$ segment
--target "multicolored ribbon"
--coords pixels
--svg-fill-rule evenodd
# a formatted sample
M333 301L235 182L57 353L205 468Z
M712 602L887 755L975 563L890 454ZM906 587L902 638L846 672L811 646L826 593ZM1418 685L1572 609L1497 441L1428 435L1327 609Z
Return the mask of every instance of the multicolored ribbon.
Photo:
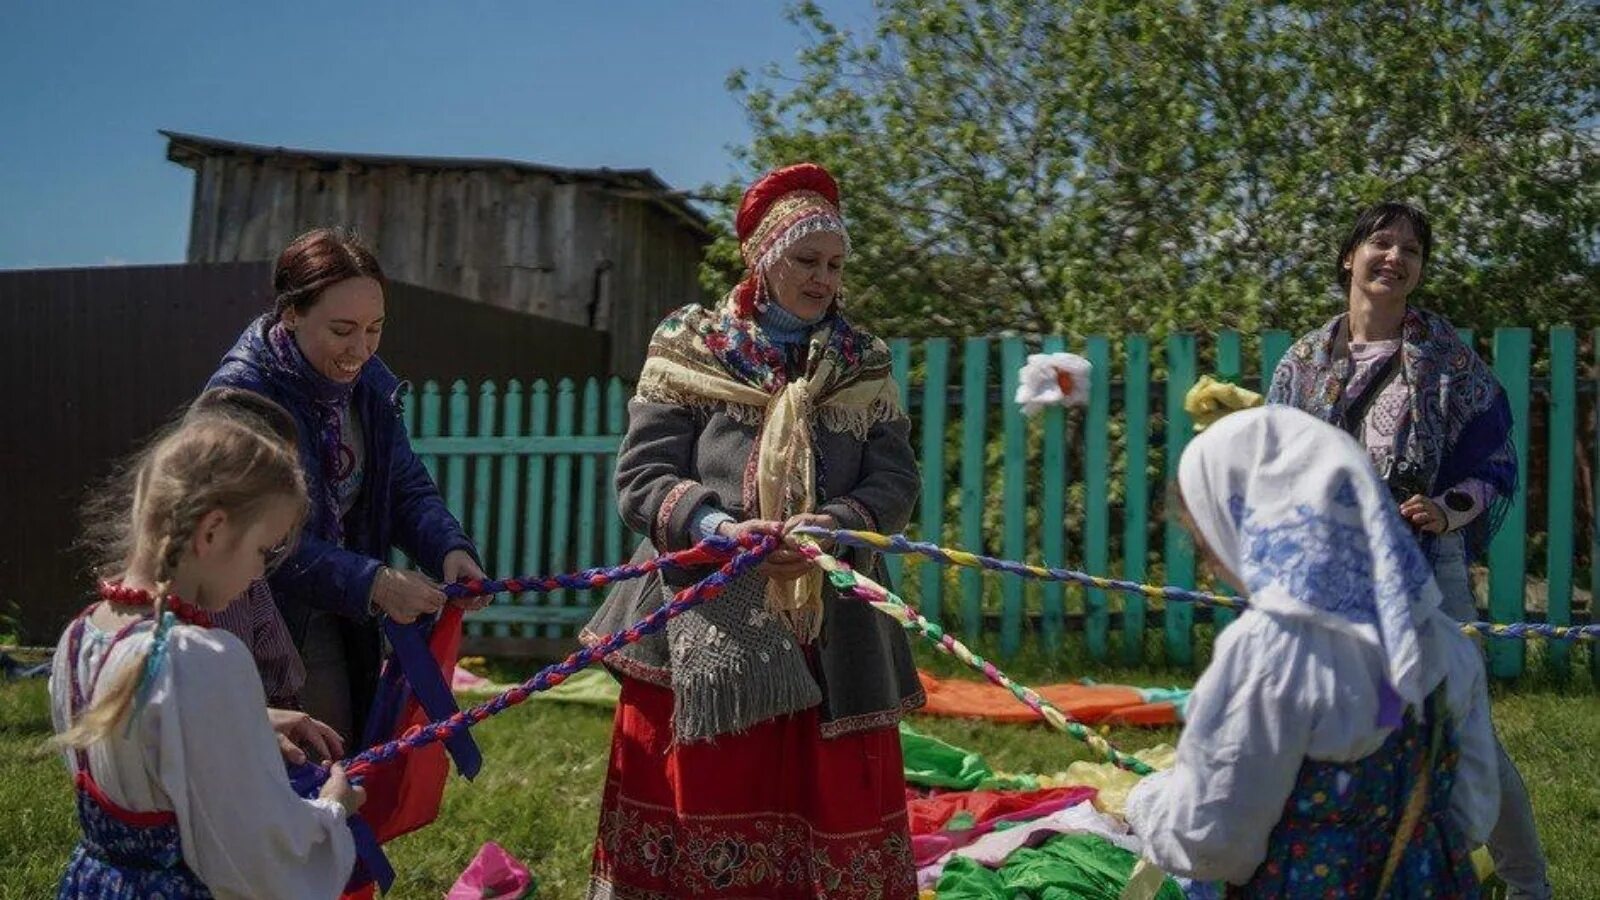
M511 707L520 704L533 694L555 686L576 672L622 648L664 628L670 619L691 608L718 596L732 580L759 565L778 545L776 538L764 536L741 544L725 539L707 540L696 547L704 554L693 558L713 561L719 558L727 560L717 571L679 592L674 598L629 628L613 633L598 643L578 650L562 661L543 668L532 677L483 703L443 719L413 729L400 738L368 749L347 761L347 773L357 777L368 767L454 736ZM677 554L680 563L692 557ZM645 574L641 571L629 577Z
M909 631L922 635L943 652L965 663L993 683L1009 691L1053 727L1081 741L1114 765L1139 775L1149 774L1154 770L1146 763L1117 749L1103 737L1070 717L1032 689L1014 681L991 662L976 654L937 625L927 620L897 596L873 580L823 551L813 540L798 541L799 550L826 572L831 583L843 593L857 597L900 622Z
M1250 605L1244 599L1168 586L1154 586L1131 581L1106 578L1072 570L1039 566L979 555L963 550L910 540L903 535L885 535L869 531L835 530L807 526L794 529L794 534L834 541L842 545L895 554L916 554L949 565L998 571L1036 580L1076 583L1082 586L1178 602L1188 602L1234 610L1245 610ZM1462 623L1463 632L1497 639L1524 640L1539 638L1555 641L1594 642L1600 639L1600 624L1569 626L1522 622L1512 623L1480 622Z
M657 571L683 571L726 562L740 546L730 538L714 536L684 550L662 554L638 564L625 564L612 567L587 569L574 573L554 575L534 575L499 580L475 579L444 585L443 590L449 600L505 593L549 593L561 589L584 590L600 589L615 583L638 578Z

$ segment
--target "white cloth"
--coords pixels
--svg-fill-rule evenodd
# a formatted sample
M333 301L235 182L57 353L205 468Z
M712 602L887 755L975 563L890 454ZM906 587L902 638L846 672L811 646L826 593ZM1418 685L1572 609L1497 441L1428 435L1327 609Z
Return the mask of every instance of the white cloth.
M1483 841L1493 824L1499 805L1498 773L1481 658L1476 647L1439 608L1439 591L1413 538L1400 524L1361 448L1344 433L1288 406L1233 413L1195 440L1179 465L1183 500L1211 551L1249 587L1252 607L1218 637L1211 662L1194 688L1174 767L1144 779L1129 796L1126 819L1145 842L1144 855L1172 875L1244 883L1264 860L1269 832L1277 824L1304 759L1348 763L1376 751L1394 728L1388 716L1394 694L1413 707L1442 682L1461 750L1450 813L1470 841Z
M177 815L184 861L218 898L337 898L351 873L356 854L341 805L331 800L303 800L292 791L278 746L266 716L263 689L246 647L228 631L177 625L170 631L168 657L153 681L148 702L125 737L122 727L86 751L92 775L107 796L118 805L137 812L171 810ZM70 704L69 666L76 665L80 684L87 691L93 671L110 651L96 688L102 690L116 682L118 671L138 660L151 641L148 624L111 646L108 634L87 624L77 659L69 659L66 634L57 647L50 682L52 717L58 733L67 727ZM72 752L65 753L68 768L77 770Z

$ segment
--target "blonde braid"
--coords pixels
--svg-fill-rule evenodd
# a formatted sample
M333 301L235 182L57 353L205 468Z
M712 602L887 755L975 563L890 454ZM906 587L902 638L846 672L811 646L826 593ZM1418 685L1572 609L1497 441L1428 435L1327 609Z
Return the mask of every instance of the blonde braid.
M54 739L55 744L71 748L84 749L106 738L127 719L154 641L138 655L136 660L122 666L111 683L94 697L82 717ZM170 591L177 563L187 542L186 534L192 534L196 523L193 518L182 528L175 514L168 519L173 530L163 537L158 545L156 579L154 591L154 616L158 628L166 608L166 598ZM76 665L77 660L69 660L69 664Z

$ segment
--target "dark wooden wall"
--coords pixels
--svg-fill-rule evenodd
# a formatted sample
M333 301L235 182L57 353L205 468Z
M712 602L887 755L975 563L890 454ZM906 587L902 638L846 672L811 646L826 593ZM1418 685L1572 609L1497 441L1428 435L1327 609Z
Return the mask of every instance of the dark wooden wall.
M512 168L449 169L401 165L330 164L287 156L263 157L220 152L216 155L183 159L196 172L188 252L189 263L271 260L298 234L322 226L352 226L373 249L389 277L505 308L613 334L612 373L629 378L637 375L650 334L667 311L704 298L697 272L708 236L648 199L625 196L601 183L565 180Z
M65 619L82 606L87 589L83 558L71 548L78 531L77 508L87 488L194 397L246 325L268 307L270 269L266 263L248 263L0 272L0 564L0 617L12 618L26 642L51 642ZM594 330L517 313L403 283L393 283L387 293L389 322L379 354L396 373L420 386L423 381L604 376L609 371L608 337Z

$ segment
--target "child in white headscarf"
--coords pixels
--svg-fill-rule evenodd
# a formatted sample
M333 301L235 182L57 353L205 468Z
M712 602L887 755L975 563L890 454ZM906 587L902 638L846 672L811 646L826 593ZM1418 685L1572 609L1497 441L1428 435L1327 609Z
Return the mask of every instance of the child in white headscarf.
M1230 414L1193 441L1180 462L1179 483L1185 522L1217 575L1250 597L1250 608L1218 637L1211 664L1196 684L1175 767L1141 781L1128 800L1128 823L1146 842L1145 856L1172 875L1229 882L1229 897L1477 897L1479 888L1468 853L1488 836L1500 799L1480 651L1439 608L1440 594L1426 560L1359 445L1346 434L1296 409L1275 406Z

